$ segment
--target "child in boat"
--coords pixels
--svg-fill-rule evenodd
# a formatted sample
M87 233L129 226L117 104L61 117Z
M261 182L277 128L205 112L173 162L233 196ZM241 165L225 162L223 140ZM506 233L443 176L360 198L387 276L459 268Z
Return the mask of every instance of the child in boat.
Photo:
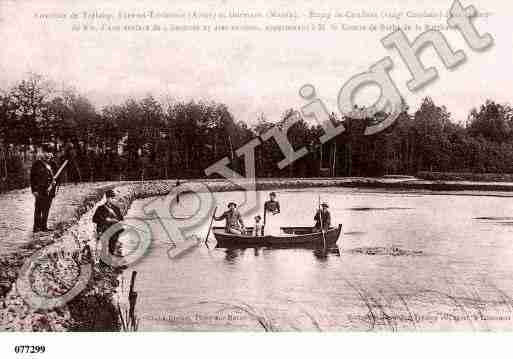
M258 215L254 217L255 221L255 222L253 230L253 235L256 236L263 236L263 224L261 221L261 217L262 216Z

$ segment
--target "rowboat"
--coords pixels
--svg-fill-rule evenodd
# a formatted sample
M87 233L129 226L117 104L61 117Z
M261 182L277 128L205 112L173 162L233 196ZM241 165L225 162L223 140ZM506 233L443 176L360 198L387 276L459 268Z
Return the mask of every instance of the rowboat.
M322 232L314 232L312 227L281 227L282 234L277 236L273 235L255 236L251 235L253 228L247 227L245 234L240 234L227 233L224 227L214 227L213 232L217 242L217 247L221 248L242 247L313 247L332 246L336 244L342 231L342 226L340 223L337 227L332 227L324 232L325 244Z

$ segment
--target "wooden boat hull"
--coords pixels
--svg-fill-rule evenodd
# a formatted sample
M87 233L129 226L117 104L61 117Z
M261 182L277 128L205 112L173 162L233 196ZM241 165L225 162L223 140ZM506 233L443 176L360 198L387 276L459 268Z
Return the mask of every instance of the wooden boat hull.
M283 235L278 236L266 235L262 236L242 235L227 233L224 227L216 227L212 230L217 241L217 247L221 248L244 247L313 247L332 246L336 244L342 231L342 226L341 224L336 227L331 228L325 232L326 245L321 232L312 232L312 227L282 227Z

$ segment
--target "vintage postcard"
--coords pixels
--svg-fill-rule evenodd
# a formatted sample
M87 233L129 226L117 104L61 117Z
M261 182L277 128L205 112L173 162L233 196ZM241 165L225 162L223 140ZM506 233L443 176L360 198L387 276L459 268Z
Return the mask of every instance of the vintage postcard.
M126 1L4 0L0 1L0 219L0 337L8 332L293 332L374 332L507 331L513 330L513 184L512 25L513 7L508 2L475 0L396 1L268 0L260 2L220 0L195 1L131 0ZM11 350L17 354L45 355L45 346L20 343Z

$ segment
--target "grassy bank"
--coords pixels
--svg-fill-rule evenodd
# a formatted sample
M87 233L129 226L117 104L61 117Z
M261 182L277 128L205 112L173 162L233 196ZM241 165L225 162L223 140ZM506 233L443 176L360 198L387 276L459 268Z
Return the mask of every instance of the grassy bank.
M62 250L57 259L44 263L34 279L46 292L57 293L63 289L58 287L60 283L73 281L73 271L65 267L66 263L79 257L80 250L68 251L71 242L77 242L77 227L81 218L92 211L103 195L105 190L114 186L108 185L89 191L86 195L79 198L70 198L69 204L68 215L56 224L53 231L44 235L37 235L28 243L22 246L14 253L9 254L0 258L0 330L9 331L47 331L92 330L111 329L116 327L115 318L109 316L109 297L115 292L117 284L116 279L119 273L111 270L100 272L95 270L86 290L67 305L50 311L41 311L35 310L28 305L18 293L14 284L17 279L19 271L23 265L31 256L44 247L57 244ZM100 313L110 322L95 320L93 313ZM89 239L83 237L80 242L82 249ZM67 269L58 271L63 267Z

